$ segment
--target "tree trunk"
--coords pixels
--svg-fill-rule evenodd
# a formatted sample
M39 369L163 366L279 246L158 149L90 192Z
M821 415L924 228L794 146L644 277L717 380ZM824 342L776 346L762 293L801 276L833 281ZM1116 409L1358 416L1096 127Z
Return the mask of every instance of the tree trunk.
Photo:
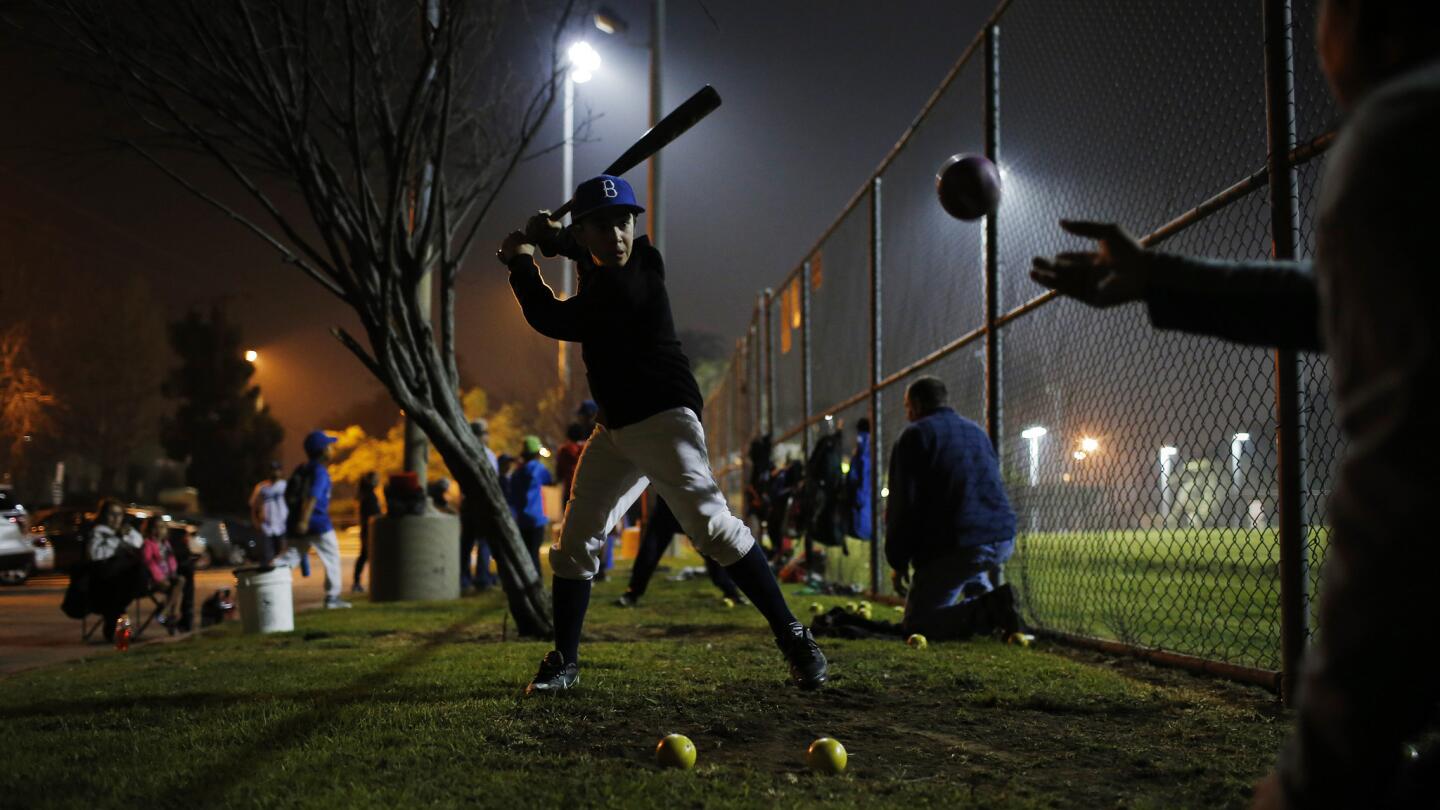
M554 634L549 597L500 490L498 476L467 424L450 425L450 436L438 436L429 431L431 440L460 487L464 498L464 508L475 510L471 513L480 520L484 538L498 561L501 583L519 634L527 637L551 639ZM452 437L460 437L459 442L451 441Z

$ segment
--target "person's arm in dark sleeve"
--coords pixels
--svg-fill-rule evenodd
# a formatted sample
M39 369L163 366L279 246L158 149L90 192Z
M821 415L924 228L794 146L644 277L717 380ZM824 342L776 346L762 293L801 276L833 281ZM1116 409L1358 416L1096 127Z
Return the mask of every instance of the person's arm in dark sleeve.
M1277 261L1231 262L1156 253L1145 300L1154 327L1217 337L1243 344L1321 352L1318 290L1309 262Z
M919 450L920 438L917 430L907 430L902 433L892 453L888 485L889 493L886 503L886 527L885 548L887 561L891 568L902 573L907 572L914 553L918 503L918 482L915 466Z
M556 299L553 291L543 280L533 257L520 253L509 263L511 287L527 322L540 334L556 340L579 342L595 332L597 314L588 297L576 296L563 300Z

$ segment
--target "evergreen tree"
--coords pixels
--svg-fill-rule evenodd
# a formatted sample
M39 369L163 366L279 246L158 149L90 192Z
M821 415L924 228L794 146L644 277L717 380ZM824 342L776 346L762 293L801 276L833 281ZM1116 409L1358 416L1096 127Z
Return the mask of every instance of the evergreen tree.
M215 306L206 319L194 311L169 326L169 341L180 362L165 381L164 394L179 401L174 416L165 418L161 436L167 454L186 463L188 484L195 486L206 509L218 513L244 512L253 483L268 474L268 466L283 438L283 430L264 404L258 387L250 384L255 367L243 358L241 328L228 321L223 310Z

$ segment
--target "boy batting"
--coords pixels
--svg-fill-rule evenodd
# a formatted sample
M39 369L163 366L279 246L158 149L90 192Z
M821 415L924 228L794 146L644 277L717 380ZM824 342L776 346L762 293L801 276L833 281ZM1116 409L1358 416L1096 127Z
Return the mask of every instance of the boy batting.
M819 688L827 679L827 662L811 634L790 612L765 556L744 522L732 514L712 474L701 421L702 397L675 331L666 288L662 256L646 237L635 238L635 215L643 212L628 182L616 176L601 175L580 183L573 198L573 225L565 230L543 210L506 238L496 255L510 269L510 283L527 321L537 332L553 339L581 343L590 388L599 406L597 425L579 461L560 539L548 552L552 569L556 648L544 657L527 693L561 691L578 683L578 643L607 531L646 489L653 484L702 553L720 563L769 623L795 684L808 689ZM541 278L534 256L537 244L547 256L559 253L577 262L580 283L575 297L559 301Z

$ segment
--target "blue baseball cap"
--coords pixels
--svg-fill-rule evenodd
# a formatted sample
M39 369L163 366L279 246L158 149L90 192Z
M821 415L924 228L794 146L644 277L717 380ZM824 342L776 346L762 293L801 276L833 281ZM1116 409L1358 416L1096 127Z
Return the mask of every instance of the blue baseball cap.
M338 439L327 434L325 431L316 429L310 432L305 438L303 443L306 454L315 455L320 452L327 446L335 443Z
M581 402L577 409L577 414L588 417L598 414L598 405L594 400L586 399Z
M594 212L607 207L622 206L637 214L644 212L644 208L638 204L633 189L627 181L619 177L608 175L600 175L582 182L577 188L574 195L574 204L571 211L572 221L577 222Z

